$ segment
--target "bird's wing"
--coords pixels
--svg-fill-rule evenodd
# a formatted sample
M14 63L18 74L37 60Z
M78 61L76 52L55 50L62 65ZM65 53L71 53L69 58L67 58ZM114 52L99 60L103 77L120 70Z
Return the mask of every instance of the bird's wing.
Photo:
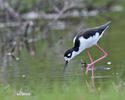
M100 36L103 32L104 34L104 32L108 27L111 22L110 21L105 24L98 27L88 29L84 31L83 31L81 35L86 39L88 39L88 38L93 36L94 35L98 32Z

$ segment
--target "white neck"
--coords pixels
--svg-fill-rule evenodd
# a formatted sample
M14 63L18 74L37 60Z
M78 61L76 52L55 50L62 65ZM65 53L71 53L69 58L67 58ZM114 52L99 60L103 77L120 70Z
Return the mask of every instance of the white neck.
M75 52L77 51L73 51L72 56L73 57L74 57L81 53L83 50L78 50L80 51Z

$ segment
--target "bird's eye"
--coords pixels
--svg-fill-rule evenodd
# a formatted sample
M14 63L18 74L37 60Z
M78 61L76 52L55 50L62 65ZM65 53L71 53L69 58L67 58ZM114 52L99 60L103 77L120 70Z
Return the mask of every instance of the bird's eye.
M71 55L71 53L70 53L66 56L70 57Z

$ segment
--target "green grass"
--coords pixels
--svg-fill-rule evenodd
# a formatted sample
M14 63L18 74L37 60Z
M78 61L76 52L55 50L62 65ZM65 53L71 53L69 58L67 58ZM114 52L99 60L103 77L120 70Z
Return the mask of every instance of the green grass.
M23 87L21 91L25 93L31 93L31 96L16 96L16 93L19 92L19 89L16 90L14 86L5 85L1 86L0 87L0 100L123 100L125 99L124 95L125 91L123 88L121 91L121 87L112 83L108 87L103 90L99 88L95 89L88 90L85 84L80 84L77 82L69 82L71 83L61 85L61 84L56 83L52 85L48 88L45 84L43 85L35 85L35 83L33 89L28 90L24 88ZM31 85L30 87L32 87Z

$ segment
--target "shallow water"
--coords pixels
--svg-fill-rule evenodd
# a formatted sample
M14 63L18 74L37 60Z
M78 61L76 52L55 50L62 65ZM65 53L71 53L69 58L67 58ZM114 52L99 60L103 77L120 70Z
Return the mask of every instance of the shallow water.
M74 27L78 24L85 26L81 23L87 22L86 23L88 26L85 27L94 27L103 24L108 20L100 15L100 16L92 18L91 17L86 19L82 21L80 20L75 24L76 22L69 21L68 24L73 26L68 27L64 32L64 30L60 31L51 31L51 33L49 34L58 35L57 37L53 36L48 37L50 41L46 40L38 41L36 45L37 45L37 52L36 56L32 57L29 54L26 50L22 51L20 58L20 61L14 61L4 70L0 72L0 78L1 76L0 83L3 84L3 83L10 84L15 84L17 88L26 87L30 86L28 85L30 84L34 84L39 85L45 83L43 84L47 84L48 87L55 82L64 83L68 83L69 81L73 82L74 81L80 81L84 83L82 84L85 84L87 79L91 84L91 69L86 77L85 72L85 68L82 69L81 60L81 59L87 62L88 63L90 62L86 52L82 52L79 56L75 57L69 64L64 75L63 76L62 72L64 65L63 53L68 47L72 47L72 40L74 35L74 31L79 30ZM108 54L107 58L95 64L94 78L95 86L104 88L103 87L107 86L109 82L117 82L120 80L125 81L125 58L125 42L124 44L125 36L125 21L124 17L121 17L123 21L118 20L120 16L124 16L121 14L123 13L118 13L117 17L114 16L114 13L110 14L112 17L112 22L109 28L105 31L104 35L99 42L100 45ZM94 60L104 55L95 47L93 47L89 49L92 56ZM103 21L102 23L102 19L106 19ZM83 27L81 26L80 30ZM103 69L106 68L108 69Z

